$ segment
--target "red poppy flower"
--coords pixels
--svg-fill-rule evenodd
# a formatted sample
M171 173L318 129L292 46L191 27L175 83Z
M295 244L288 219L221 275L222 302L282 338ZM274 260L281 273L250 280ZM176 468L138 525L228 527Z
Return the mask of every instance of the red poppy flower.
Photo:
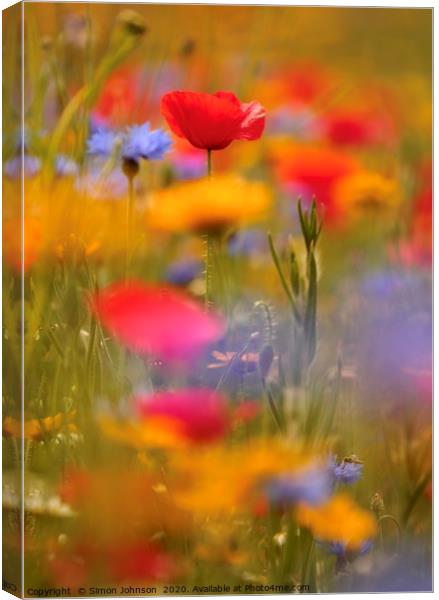
M135 281L131 281L124 283L116 283L96 294L91 300L90 307L107 329L122 343L134 351L141 353L152 353L163 359L180 359L191 357L220 336L223 328L220 319L210 313L206 314L193 300L169 287L150 285Z
M133 542L114 547L110 550L108 560L110 570L113 580L120 583L124 582L131 583L165 581L173 580L177 573L177 568L175 559L172 555L153 545L143 542Z
M287 91L287 96L290 101L302 104L309 105L313 103L326 92L327 93L332 83L328 73L320 65L310 62L297 64L292 68L283 73L284 84Z
M236 408L234 412L234 416L237 421L241 423L247 423L252 421L260 415L262 411L261 404L255 401L248 400L243 402Z
M430 267L432 262L432 213L433 201L432 178L432 166L430 162L423 165L420 172L419 189L413 200L413 210L408 239L400 243L396 251L394 247L389 248L390 257L408 267L423 266Z
M357 161L349 155L325 147L298 147L279 161L275 168L277 176L288 193L290 187L297 198L297 189L306 197L315 196L318 203L324 205L326 218L334 217L333 194L334 185L342 178L355 172L359 167Z
M88 566L83 557L72 553L67 554L65 551L57 555L56 555L49 560L47 565L51 577L57 586L71 587L75 588L84 585L87 578Z
M204 442L211 442L222 438L228 432L230 419L226 402L223 396L208 389L187 389L174 392L159 392L149 396L140 396L135 399L137 410L142 417L164 417L176 423L183 437L195 443Z
M92 483L91 475L85 471L77 469L67 472L59 488L59 496L63 502L76 506L80 503L83 498L87 496L91 487Z
M365 146L375 144L390 143L394 137L393 125L385 115L371 115L363 112L352 110L339 110L327 115L323 119L323 125L327 138L333 143L339 145L352 145Z
M147 119L148 114L151 110L149 106L148 97L144 92L144 87L142 73L139 69L133 69L121 68L113 73L106 82L91 113L97 126L120 126L138 121L141 122Z
M161 101L161 111L171 129L178 137L185 138L195 147L210 150L216 150L225 149L233 140L255 140L260 138L264 130L266 110L257 102L241 103L233 93L221 91L214 94L201 93L186 91L173 91L164 95Z

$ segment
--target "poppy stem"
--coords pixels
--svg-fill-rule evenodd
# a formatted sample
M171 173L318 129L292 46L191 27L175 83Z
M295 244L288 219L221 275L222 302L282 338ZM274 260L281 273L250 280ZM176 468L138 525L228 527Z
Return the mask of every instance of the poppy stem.
M205 311L208 312L212 304L212 274L213 246L212 234L208 233L203 234L204 250L205 272Z
M211 177L212 175L212 150L208 149L207 152L207 173L208 177Z
M205 311L208 312L212 302L212 275L213 243L212 236L208 231L203 235L204 247L205 271ZM207 151L207 176L210 178L212 174L212 152L209 148Z
M125 278L128 279L128 273L130 258L130 250L129 250L132 233L133 210L134 208L134 177L127 176L128 184L128 196L126 208L126 242L125 269Z

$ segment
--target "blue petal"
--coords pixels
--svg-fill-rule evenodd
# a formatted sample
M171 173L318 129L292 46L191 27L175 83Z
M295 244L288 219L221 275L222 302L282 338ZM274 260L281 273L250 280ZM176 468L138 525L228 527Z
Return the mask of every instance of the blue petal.
M5 176L11 179L17 179L21 177L21 170L23 165L24 176L30 178L35 176L40 170L41 166L41 162L39 158L29 155L24 155L23 160L21 156L15 157L7 161L4 165L4 172Z
M161 159L170 148L173 142L170 137L163 129L150 130L149 123L138 126L133 126L129 128L125 138L122 150L123 157L129 159L137 161L141 159Z
M69 158L63 155L58 155L55 160L55 171L57 175L63 177L71 176L75 176L78 172L78 166L76 162Z
M87 151L89 154L107 157L111 156L112 152L113 152L115 143L117 139L117 135L113 132L109 130L103 130L101 129L92 135L87 142Z

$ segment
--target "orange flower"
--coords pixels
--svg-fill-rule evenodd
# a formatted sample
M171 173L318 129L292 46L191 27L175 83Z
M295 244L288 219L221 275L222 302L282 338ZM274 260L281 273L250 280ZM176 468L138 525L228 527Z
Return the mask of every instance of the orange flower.
M233 226L237 226L262 219L266 216L270 208L272 200L269 189L262 183L254 181L250 182L231 175L222 175L210 178L187 182L169 187L158 192L152 197L151 206L148 216L148 221L151 227L159 230L173 232L221 232Z
M375 535L377 528L375 519L371 513L357 507L349 496L339 494L324 504L319 506L300 505L296 510L296 518L300 524L310 529L315 537L328 542L341 542L350 550L360 549L361 544Z
M309 199L315 196L318 203L324 205L327 218L333 215L334 210L333 201L334 185L344 177L352 174L358 170L359 166L356 160L349 155L329 148L321 147L298 146L293 148L288 152L279 157L275 166L275 172L280 182L287 191L291 189L295 199L299 194Z
M20 272L22 267L22 226L24 234L23 263L23 268L25 272L38 260L43 248L43 237L40 223L36 218L24 218L23 222L20 218L13 218L5 219L3 223L3 253L5 261L16 271Z
M396 180L382 176L378 173L362 170L344 177L335 183L333 190L333 200L335 212L338 216L342 217L344 222L361 217L375 218L378 214L391 216L401 203L402 195L401 191Z
M76 416L76 411L72 411L68 413L59 413L54 416L48 416L44 418L27 420L24 423L24 439L38 439L49 433L54 433L59 431L65 427L70 431L76 431L76 426L72 423ZM4 435L19 438L22 436L22 424L20 420L6 416L3 420L3 431Z
M95 544L122 539L144 540L158 531L163 531L170 535L188 531L191 526L190 515L175 506L170 493L164 485L162 476L147 472L143 469L121 468L112 464L110 468L103 468L92 471L72 470L66 473L59 489L59 494L63 502L68 502L79 515L78 528Z

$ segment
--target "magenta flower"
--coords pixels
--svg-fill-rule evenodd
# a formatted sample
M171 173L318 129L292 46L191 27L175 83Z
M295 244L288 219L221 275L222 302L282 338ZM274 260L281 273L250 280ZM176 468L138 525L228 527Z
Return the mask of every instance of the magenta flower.
M193 443L201 443L212 442L222 438L228 432L230 425L230 416L226 401L223 396L208 389L186 389L173 392L164 391L144 396L138 396L134 399L137 412L142 418L157 417L163 417L176 423L178 430L184 438Z

